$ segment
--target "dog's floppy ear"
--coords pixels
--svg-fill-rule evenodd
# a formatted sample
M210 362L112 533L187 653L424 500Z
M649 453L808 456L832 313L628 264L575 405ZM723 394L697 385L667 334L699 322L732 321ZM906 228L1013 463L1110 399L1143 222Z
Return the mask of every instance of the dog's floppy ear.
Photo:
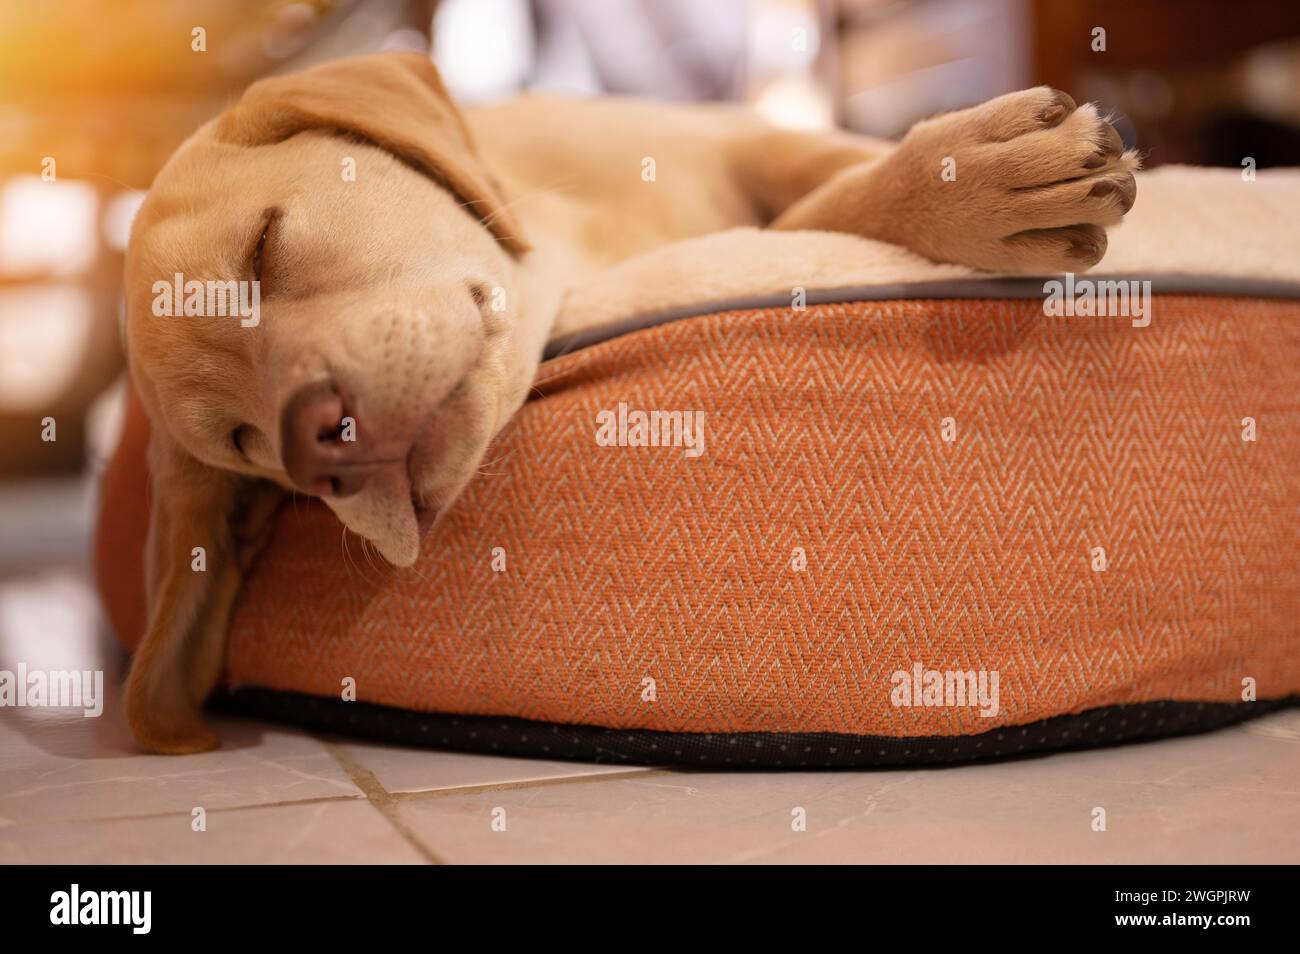
M221 675L228 615L244 574L269 534L270 520L284 492L273 485L215 469L192 458L157 427L150 438L151 516L145 555L147 622L144 636L134 656L125 694L126 717L135 736L144 746L162 753L190 753L214 748L220 740L201 718L201 706Z
M251 85L236 104L217 121L216 134L223 141L250 146L277 143L307 129L332 130L357 135L414 165L443 184L478 216L506 248L518 254L530 248L487 168L476 151L464 119L452 101L432 61L415 53L389 53L331 61L303 72L263 79Z

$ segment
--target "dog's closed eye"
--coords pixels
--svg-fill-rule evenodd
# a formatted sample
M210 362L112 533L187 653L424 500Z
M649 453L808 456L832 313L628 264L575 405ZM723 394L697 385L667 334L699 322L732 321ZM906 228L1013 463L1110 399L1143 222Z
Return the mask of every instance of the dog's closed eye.
M272 208L267 210L261 231L250 256L249 268L254 280L262 282L268 269L268 258L267 254L268 244L273 245L273 231L281 215L279 208Z
M244 424L240 424L230 430L230 442L237 454L246 461L249 460L246 448L249 440L253 435L253 429L250 425Z

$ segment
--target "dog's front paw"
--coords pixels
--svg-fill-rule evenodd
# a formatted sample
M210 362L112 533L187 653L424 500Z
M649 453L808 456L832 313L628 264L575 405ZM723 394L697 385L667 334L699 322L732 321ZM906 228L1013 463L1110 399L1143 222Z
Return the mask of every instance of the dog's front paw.
M934 259L997 271L1028 272L1080 271L1099 263L1106 250L1105 227L1119 223L1135 202L1137 156L1124 150L1119 133L1089 104L1079 107L1066 93L1040 87L1003 96L973 108L940 116L917 125L885 162L893 167L880 184L897 192L891 199L894 240Z
M166 733L149 735L137 732L137 737L146 748L156 753L172 755L194 754L213 750L220 747L220 738L215 732L203 725L196 724L177 728Z

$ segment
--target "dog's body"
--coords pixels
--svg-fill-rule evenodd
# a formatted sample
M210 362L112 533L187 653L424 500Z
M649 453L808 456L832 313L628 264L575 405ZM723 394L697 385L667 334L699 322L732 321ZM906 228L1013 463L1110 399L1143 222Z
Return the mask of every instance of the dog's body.
M148 560L149 625L127 687L128 716L138 739L158 751L190 752L217 744L198 712L219 675L228 609L282 496L293 489L320 495L346 525L399 567L416 559L421 533L475 475L490 442L523 402L568 291L613 265L681 240L740 226L843 231L900 244L931 258L999 271L1082 270L1105 254L1104 226L1117 223L1134 201L1133 159L1097 112L1047 88L1029 90L919 124L899 146L841 134L815 135L774 130L741 108L608 100L566 101L526 97L462 114L451 104L431 64L417 56L392 55L344 61L255 85L234 108L196 134L160 174L137 220L128 257L128 337L133 377L153 423L153 503ZM254 327L216 317L160 318L150 306L151 290L174 277L261 282L261 317ZM195 571L195 548L203 548L204 570Z

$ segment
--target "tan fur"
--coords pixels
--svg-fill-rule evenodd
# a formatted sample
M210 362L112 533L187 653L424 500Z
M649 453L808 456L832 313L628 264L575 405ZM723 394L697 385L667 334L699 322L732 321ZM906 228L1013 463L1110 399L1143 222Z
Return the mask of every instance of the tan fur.
M523 402L567 291L636 256L738 226L834 230L895 243L940 261L1004 271L1082 269L1104 254L1104 226L1117 222L1133 198L1132 157L1121 156L1115 133L1095 113L1050 90L1036 88L921 124L898 146L843 134L821 136L773 130L741 108L608 100L568 101L526 97L463 115L450 103L433 67L421 57L397 54L332 62L309 72L256 83L233 109L195 134L161 172L134 226L127 264L128 340L133 376L153 423L153 510L149 549L149 624L128 683L128 715L139 741L161 752L195 751L217 744L198 711L219 675L224 628L232 600L282 494L293 487L280 463L278 416L291 393L327 379L345 385L384 453L408 453L406 473L373 481L352 498L324 498L346 526L397 566L409 565L418 555L420 510L445 511L479 467L490 442ZM150 311L153 283L179 273L198 280L242 280L248 250L268 210L281 210L256 328L229 318L157 317ZM207 551L206 573L189 568L195 546ZM940 177L947 157L956 161L955 181ZM242 456L229 436L241 426Z

